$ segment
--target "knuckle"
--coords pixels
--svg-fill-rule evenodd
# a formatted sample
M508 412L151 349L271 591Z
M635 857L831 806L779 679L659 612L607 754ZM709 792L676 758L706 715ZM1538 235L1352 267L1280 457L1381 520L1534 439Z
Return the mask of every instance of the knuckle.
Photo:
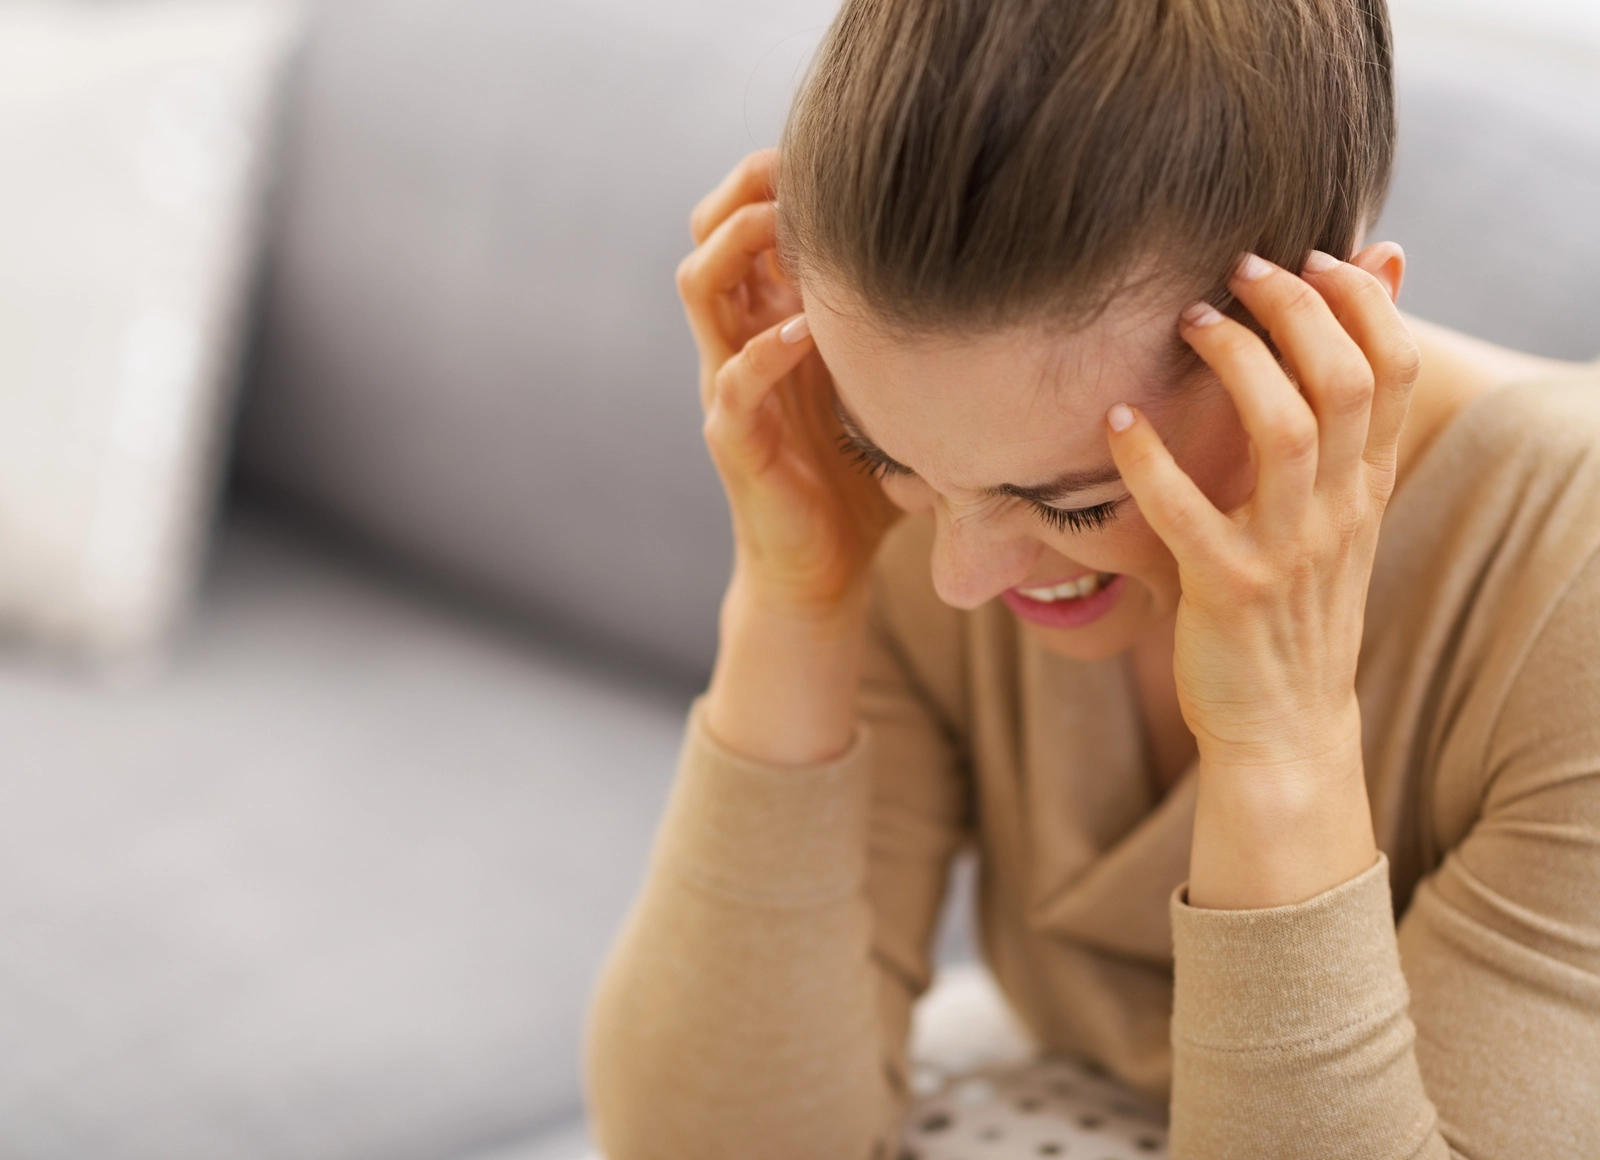
M736 407L739 397L739 381L741 355L729 360L717 372L712 385L712 399L716 406L723 409Z
M751 152L740 161L744 174L758 176L770 174L778 154L778 149L774 147L765 147Z
M1250 603L1258 600L1270 591L1272 584L1265 568L1250 554L1234 551L1223 554L1215 565L1219 577L1225 585L1227 590L1243 603Z
M1353 281L1350 291L1354 308L1369 317L1391 320L1395 326L1401 326L1395 301L1391 296L1389 287L1375 275L1354 265L1347 266Z
M702 439L711 459L720 468L727 467L731 438L727 417L720 409L714 408L708 412L702 425Z
M1409 385L1415 382L1420 375L1422 363L1420 350L1416 342L1407 334L1386 357L1387 366L1393 376L1402 384Z
M751 376L760 379L769 378L772 372L773 356L772 344L768 335L759 335L747 342L740 353L738 361L742 364L741 369Z
M1314 454L1317 446L1318 430L1314 421L1297 413L1285 412L1269 417L1265 425L1265 438L1281 458L1293 462L1304 460Z
M1255 558L1244 558L1236 564L1237 579L1236 583L1245 600L1255 604L1275 598L1281 587L1279 580L1265 561Z
M1354 295L1365 306L1375 306L1379 297L1388 302L1388 294L1382 282L1372 273L1351 261L1347 261L1326 275L1340 284L1339 291L1342 295Z
M1356 491L1337 498L1332 502L1330 516L1335 533L1335 541L1345 549L1359 534L1366 525L1370 516L1370 508L1365 498Z
M1225 333L1220 334L1217 340L1220 353L1230 360L1236 361L1246 358L1264 345L1256 335L1242 326L1233 326L1226 329Z
M1325 393L1329 404L1335 413L1343 415L1363 412L1369 408L1375 391L1376 381L1371 368L1364 359L1348 359L1336 370Z
M699 251L695 251L682 259L675 270L675 283L681 297L689 298L697 286L697 279L701 266Z
M772 233L774 222L774 203L770 201L747 202L736 209L731 217L730 230L740 235L763 235Z
M1388 291L1378 277L1369 271L1349 262L1344 268L1348 275L1354 282L1354 289L1357 295L1366 300L1365 305L1372 308L1392 305Z
M1165 526L1182 539L1189 540L1198 532L1199 524L1195 513L1190 506L1170 496L1163 496L1156 501L1158 517Z
M1160 465L1160 454L1153 442L1142 442L1132 450L1129 466L1133 469L1131 473L1143 478L1150 478Z
M1292 313L1301 314L1316 310L1323 302L1321 297L1307 282L1287 272L1282 280L1281 301L1283 309Z
M1388 505L1394 490L1397 476L1396 463L1392 456L1385 460L1370 464L1367 473L1368 493L1374 505L1374 510L1381 515Z

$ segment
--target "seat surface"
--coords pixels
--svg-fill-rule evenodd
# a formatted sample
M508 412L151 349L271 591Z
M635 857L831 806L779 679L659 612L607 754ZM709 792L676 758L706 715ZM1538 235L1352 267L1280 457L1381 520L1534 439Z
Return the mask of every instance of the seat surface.
M640 877L676 754L685 704L682 694L631 685L393 590L255 517L228 526L196 620L167 671L101 686L13 661L0 668L0 722L9 755L0 791L0 1152L10 1160L402 1159L484 1155L577 1112L577 1035L594 968Z

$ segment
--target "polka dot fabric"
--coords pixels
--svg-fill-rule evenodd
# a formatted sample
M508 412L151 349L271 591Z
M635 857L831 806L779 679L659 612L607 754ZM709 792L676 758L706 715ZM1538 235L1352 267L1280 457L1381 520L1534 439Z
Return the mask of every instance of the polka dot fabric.
M1164 1160L1168 1155L1165 1108L1120 1085L1093 1066L1069 1057L1049 1056L1022 1065L998 1066L951 1077L921 1065L914 1081L921 1096L905 1123L899 1160L1036 1160L1041 1157L1062 1157L1077 1160Z

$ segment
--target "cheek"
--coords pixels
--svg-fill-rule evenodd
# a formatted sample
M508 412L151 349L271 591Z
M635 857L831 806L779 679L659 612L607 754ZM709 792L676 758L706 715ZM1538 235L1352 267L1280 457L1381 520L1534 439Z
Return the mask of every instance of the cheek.
M1134 502L1128 500L1115 528L1108 529L1103 538L1104 570L1125 573L1153 581L1175 570L1175 561L1165 544L1150 526Z
M1159 536L1155 533L1132 500L1127 500L1120 507L1115 519L1102 529L1074 535L1056 533L1037 526L1029 527L1029 534L1043 543L1056 559L1047 561L1044 571L1055 572L1057 564L1087 567L1100 571L1125 574L1144 580L1148 585L1160 585L1164 577L1175 570L1175 561Z

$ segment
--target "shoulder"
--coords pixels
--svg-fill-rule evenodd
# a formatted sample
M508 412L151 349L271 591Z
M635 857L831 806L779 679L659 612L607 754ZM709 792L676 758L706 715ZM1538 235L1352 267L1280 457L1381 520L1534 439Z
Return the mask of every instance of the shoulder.
M1539 380L1499 388L1465 410L1419 466L1411 495L1398 495L1385 525L1372 593L1381 613L1377 627L1394 640L1373 639L1374 657L1386 653L1388 664L1428 669L1431 747L1438 764L1434 786L1437 834L1448 848L1491 801L1518 797L1545 777L1600 771L1600 566L1600 373Z
M1457 498L1488 517L1479 525L1484 556L1522 572L1517 586L1521 594L1551 608L1600 548L1600 375L1598 371L1559 378L1535 380L1503 387L1477 402L1462 418L1462 437L1453 442L1454 461L1443 465L1456 480ZM1458 506L1457 520L1469 518Z
M1540 738L1569 746L1582 735L1594 772L1600 770L1600 566L1600 367L1587 376L1522 384L1508 389L1496 408L1482 417L1505 429L1498 441L1516 468L1507 481L1519 482L1505 539L1520 548L1521 593L1542 595L1543 613L1522 654L1496 729L1495 749L1502 754L1525 750Z
M1575 367L1570 374L1541 377L1497 387L1468 407L1458 419L1470 442L1481 449L1490 450L1503 457L1552 452L1568 459L1594 453L1600 436L1600 364L1590 367Z
M1489 750L1489 771L1495 775L1497 796L1517 796L1533 788L1528 782L1562 781L1576 777L1587 781L1600 793L1600 709L1600 551L1588 556L1564 589L1527 650L1511 682L1502 711L1498 714Z
M1600 490L1600 367L1575 369L1571 374L1527 380L1496 388L1470 404L1447 430L1418 471L1454 477L1457 486L1474 491L1473 481L1482 479L1482 486L1518 479L1533 483L1543 480L1548 484L1524 498L1546 494L1550 488Z
M1379 564L1414 586L1421 576L1447 573L1488 578L1491 572L1529 598L1528 583L1541 590L1540 602L1546 607L1600 544L1600 370L1501 386L1470 404L1441 434L1397 492L1385 518Z

